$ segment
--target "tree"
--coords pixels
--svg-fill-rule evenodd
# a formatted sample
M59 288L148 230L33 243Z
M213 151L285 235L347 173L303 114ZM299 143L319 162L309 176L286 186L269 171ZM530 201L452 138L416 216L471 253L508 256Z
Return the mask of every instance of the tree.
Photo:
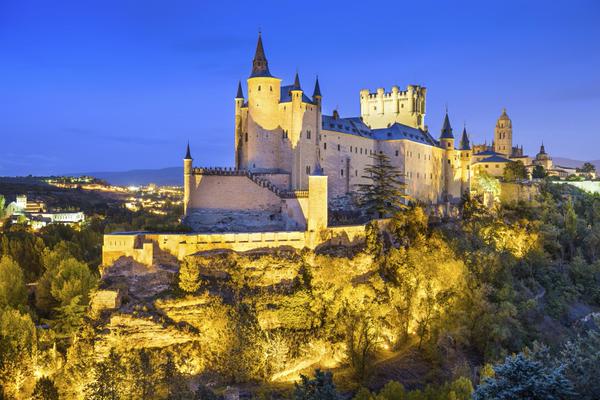
M30 316L15 309L7 308L0 314L0 382L9 398L17 397L25 382L32 372L33 356L36 351L36 333L35 326Z
M121 387L119 380L123 374L123 369L118 354L112 349L106 359L96 364L94 368L92 381L86 386L86 399L91 400L119 400L121 397L120 387Z
M0 309L3 309L7 307L16 308L24 306L27 300L27 292L23 280L23 272L17 263L7 256L3 256L0 260Z
M186 257L183 261L180 266L179 275L179 287L186 292L191 293L196 292L199 288L201 283L200 280L200 272L199 267L196 261L191 257Z
M547 175L546 171L543 166L539 165L535 165L533 168L532 174L532 178L537 179L542 179L546 177Z
M514 182L519 180L523 180L527 179L528 175L527 170L524 164L520 161L513 161L507 164L504 169L503 177L506 182Z
M57 301L60 306L69 306L74 298L80 296L80 304L85 305L89 304L91 290L95 288L97 283L97 278L89 269L87 265L73 258L69 258L61 262L57 271L52 271L51 284L51 294Z
M333 382L333 376L331 372L323 372L318 368L313 379L301 374L301 382L295 384L293 399L296 400L338 400L339 396Z
M563 348L557 361L560 364L565 365L565 371L566 375L573 383L579 399L584 400L600 399L600 386L597 379L600 375L600 333L594 329L590 329L584 334L568 342Z
M589 173L593 173L596 171L596 167L594 165L589 162L585 162L582 166L583 167L576 169L579 171L577 172Z
M376 349L377 339L374 323L369 311L364 309L357 310L346 308L343 316L346 332L346 344L347 358L354 372L357 379L364 381L371 366L374 361Z
M504 363L494 367L495 377L486 379L473 393L473 400L507 400L518 399L541 400L562 400L574 398L573 383L565 377L564 368L560 366L554 368L545 366L540 362L527 357L522 353L517 354L519 355L507 357Z
M59 400L59 395L58 390L54 384L53 380L47 377L42 377L36 382L32 396L32 400Z
M5 200L4 196L0 195L0 220L6 217L7 212L6 211L5 204Z
M369 215L373 215L379 218L391 215L406 207L405 203L409 198L404 191L405 186L402 173L392 165L388 156L384 154L376 154L370 157L374 160L373 164L366 166L363 177L370 183L358 184L359 204Z

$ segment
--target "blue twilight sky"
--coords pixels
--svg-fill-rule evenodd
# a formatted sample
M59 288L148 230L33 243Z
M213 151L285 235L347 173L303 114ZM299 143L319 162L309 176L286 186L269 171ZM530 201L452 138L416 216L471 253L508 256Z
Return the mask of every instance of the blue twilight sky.
M515 142L524 145L527 153L536 154L542 139L551 155L583 159L600 159L600 0L492 1L264 1L140 0L0 0L0 175L41 174L179 166L189 137L197 165L231 165L233 158L233 111L237 81L248 77L255 48L257 32L261 27L271 72L290 84L297 69L304 89L312 95L315 74L319 75L326 114L338 106L342 117L359 114L359 89L422 84L428 88L427 123L435 136L439 134L446 102L456 135L465 121L474 141L492 140L494 123L504 106L513 120Z

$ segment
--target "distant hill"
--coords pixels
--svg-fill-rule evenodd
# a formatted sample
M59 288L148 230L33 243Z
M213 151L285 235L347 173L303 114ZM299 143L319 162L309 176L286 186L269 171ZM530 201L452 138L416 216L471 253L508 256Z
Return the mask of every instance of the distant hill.
M71 174L64 174L71 176L92 176L106 181L111 184L125 186L136 185L134 186L146 185L152 183L159 185L183 186L183 167L171 167L161 169L144 169L124 171L102 172L90 172Z
M553 157L553 161L554 165L558 165L568 167L580 167L587 161L575 160L571 159L562 157ZM596 166L596 170L600 172L600 160L593 160L589 162Z

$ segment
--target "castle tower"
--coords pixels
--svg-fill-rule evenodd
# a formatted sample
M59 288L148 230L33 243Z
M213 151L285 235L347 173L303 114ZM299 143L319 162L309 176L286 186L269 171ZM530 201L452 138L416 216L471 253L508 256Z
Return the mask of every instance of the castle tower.
M454 137L447 110L446 112L439 141L440 147L444 150L442 158L443 167L443 179L444 179L442 187L443 201L450 201L454 193L454 160L455 156Z
M292 100L292 105L290 138L291 142L293 158L292 161L292 186L294 189L298 189L304 186L302 181L303 175L303 170L305 156L303 153L303 147L300 143L302 138L303 122L304 113L302 109L302 103L303 91L301 87L298 72L296 72L293 85L290 91Z
M494 151L508 158L512 156L512 122L508 116L504 108L503 111L496 124L494 134Z
M247 139L246 143L246 133L243 134L247 152L242 163L242 167L251 170L265 171L276 170L278 166L280 143L282 130L280 126L279 109L281 79L272 76L269 70L268 63L264 50L261 34L259 33L251 74L247 81L248 87L248 106Z
M473 153L471 147L469 138L466 129L466 125L464 126L459 146L459 153L461 181L461 194L469 193L470 189L470 168L472 155Z
M235 169L241 169L243 164L244 154L244 138L242 122L242 109L244 101L244 97L241 84L239 80L238 85L237 93L235 99L235 129L234 133L235 141Z
M191 194L193 175L193 169L192 165L193 161L190 150L189 142L188 142L185 156L183 161L184 167L184 198L183 202L184 210L184 216L187 216L188 208L191 198Z
M322 168L320 160L320 143L322 123L322 96L319 83L318 77L317 75L315 82L315 86L313 92L312 99L316 107L317 111L315 117L315 133L316 155L315 153L316 162L314 174L322 174Z

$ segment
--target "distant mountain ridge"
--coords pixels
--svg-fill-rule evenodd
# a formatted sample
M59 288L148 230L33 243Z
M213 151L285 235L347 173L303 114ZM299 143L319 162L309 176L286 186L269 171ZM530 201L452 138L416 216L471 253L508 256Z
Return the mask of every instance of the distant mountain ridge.
M70 176L92 176L104 180L113 185L126 186L140 186L152 183L162 186L183 186L183 167L169 167L160 169L141 169L122 171L89 172L72 174L64 174Z
M586 161L576 160L568 158L562 157L551 157L553 158L553 162L555 166L558 165L566 167L581 167L585 162L589 162L594 165L595 165L597 171L600 171L600 160L596 160Z
M160 169L140 169L124 171L119 171L91 172L72 174L65 174L73 176L91 176L105 180L113 185L128 186L133 185L137 186L150 184L179 186L183 185L183 167L169 167ZM577 160L561 157L553 157L554 165L558 165L568 167L580 167L585 161ZM596 166L596 170L600 171L600 160L588 161Z

